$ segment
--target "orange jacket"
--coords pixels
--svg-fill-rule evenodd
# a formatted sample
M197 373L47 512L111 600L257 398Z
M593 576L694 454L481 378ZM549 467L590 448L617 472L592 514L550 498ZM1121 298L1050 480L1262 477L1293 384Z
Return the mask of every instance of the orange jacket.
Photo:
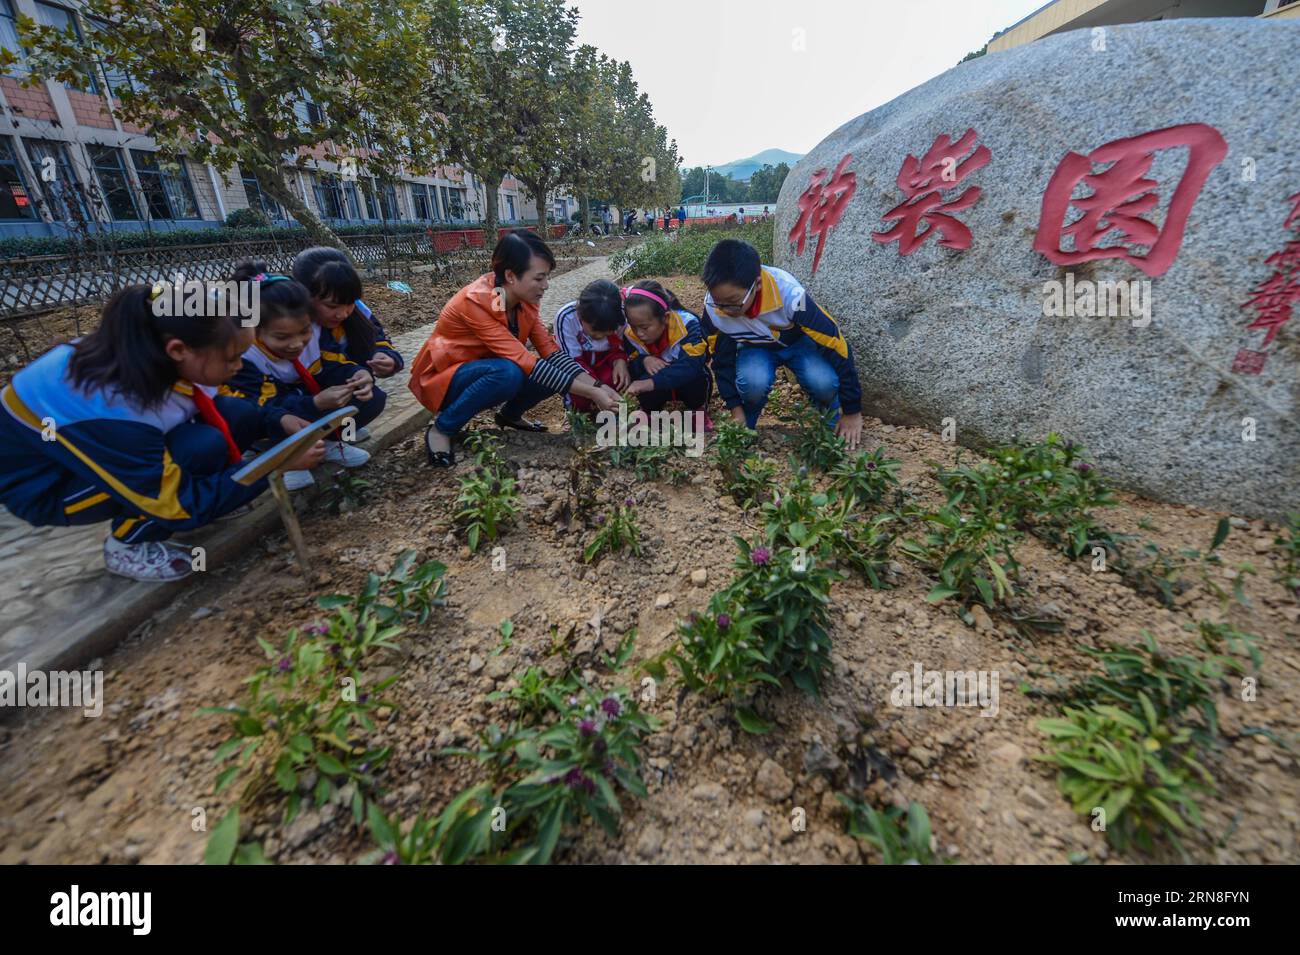
M517 312L519 337L510 334L505 311L494 310L495 292L494 274L488 273L458 291L442 310L428 339L421 347L411 364L410 388L422 405L432 412L440 411L453 375L462 363L474 360L497 357L513 360L528 376L539 357L546 358L560 349L541 321L538 308L530 303L520 302ZM536 355L525 348L525 341L530 341L536 350Z

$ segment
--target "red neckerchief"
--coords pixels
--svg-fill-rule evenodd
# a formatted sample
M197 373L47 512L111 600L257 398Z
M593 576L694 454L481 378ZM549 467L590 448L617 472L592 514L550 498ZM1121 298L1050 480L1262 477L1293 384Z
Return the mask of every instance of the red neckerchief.
M311 373L301 362L296 356L291 361L294 368L299 377L309 394L314 396L320 392L320 387Z
M758 316L762 299L762 284L763 274L760 270L760 275L757 280L757 286L754 299L750 306L745 313L746 317L751 318L755 318Z
M217 429L222 435L227 447L227 462L232 466L240 463L242 456L240 450L234 440L227 423L216 407L212 398L198 386L194 385L191 396L200 417L204 423Z
M647 347L655 357L659 357L667 348L669 344L669 330L667 322L665 322L665 328L658 340L653 343L647 343Z

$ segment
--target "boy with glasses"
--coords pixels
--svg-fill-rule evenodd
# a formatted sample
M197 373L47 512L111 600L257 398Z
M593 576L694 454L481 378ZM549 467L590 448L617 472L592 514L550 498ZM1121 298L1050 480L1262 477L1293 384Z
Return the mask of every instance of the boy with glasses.
M800 283L788 272L761 264L757 251L745 241L726 239L713 247L704 268L703 280L708 289L704 303L707 322L717 332L713 368L718 390L734 419L754 429L771 391L778 366L787 366L814 403L824 411L832 412L835 429L851 450L858 446L862 431L861 391L851 349L833 318L818 306Z

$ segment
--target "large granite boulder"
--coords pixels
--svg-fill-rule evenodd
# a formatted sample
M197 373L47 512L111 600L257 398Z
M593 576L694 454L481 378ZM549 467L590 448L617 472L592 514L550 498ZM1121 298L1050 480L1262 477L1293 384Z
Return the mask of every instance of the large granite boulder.
M954 418L958 442L977 446L1056 430L1089 446L1112 481L1154 497L1265 517L1300 508L1300 319L1300 236L1300 21L1219 18L1174 20L1070 32L969 61L839 128L795 166L782 189L776 219L776 263L798 275L839 322L855 348L867 410L889 421L941 428Z

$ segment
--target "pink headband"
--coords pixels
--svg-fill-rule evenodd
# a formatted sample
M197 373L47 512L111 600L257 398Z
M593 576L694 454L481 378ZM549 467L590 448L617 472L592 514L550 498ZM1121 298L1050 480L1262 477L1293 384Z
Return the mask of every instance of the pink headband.
M625 287L620 290L625 301L631 295L638 295L649 298L661 305L665 312L670 310L668 305L661 297L654 293L647 290L633 287Z

